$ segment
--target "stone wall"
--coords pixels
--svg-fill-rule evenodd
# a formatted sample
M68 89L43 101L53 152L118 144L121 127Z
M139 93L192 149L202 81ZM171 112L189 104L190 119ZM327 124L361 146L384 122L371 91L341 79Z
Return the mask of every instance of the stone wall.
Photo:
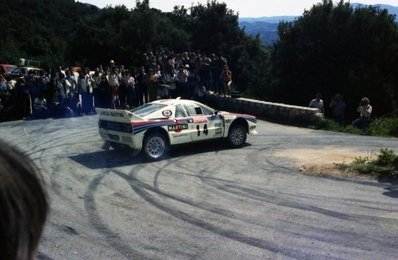
M318 120L323 116L318 109L306 107L290 105L279 103L274 103L244 98L228 98L220 96L210 95L206 98L208 104L220 110L224 110L239 113L247 113L273 121L291 124L302 124L313 123Z

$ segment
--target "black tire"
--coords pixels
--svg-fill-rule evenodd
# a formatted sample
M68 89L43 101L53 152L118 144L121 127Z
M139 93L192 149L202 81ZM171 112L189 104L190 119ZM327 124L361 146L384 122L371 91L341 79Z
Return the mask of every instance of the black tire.
M228 137L228 143L234 148L242 147L246 142L247 137L246 130L244 126L240 124L235 124L230 127Z
M165 157L169 150L169 144L167 139L165 135L161 133L157 132L155 132L147 135L144 140L142 149L146 158L147 159L151 161L161 160Z

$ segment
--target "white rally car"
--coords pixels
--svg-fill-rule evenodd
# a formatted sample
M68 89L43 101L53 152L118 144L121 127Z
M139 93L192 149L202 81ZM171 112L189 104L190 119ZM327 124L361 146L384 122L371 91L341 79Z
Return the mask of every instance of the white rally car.
M227 139L232 147L241 147L246 143L247 133L252 134L256 134L256 120L255 116L243 114L237 114L217 111L203 104L192 100L174 99L160 100L145 104L132 110L120 110L97 108L96 110L99 117L98 123L100 136L107 144L116 149L128 146L137 152L143 150L146 157L150 160L157 160L162 158L167 152L170 145L175 145L213 139Z

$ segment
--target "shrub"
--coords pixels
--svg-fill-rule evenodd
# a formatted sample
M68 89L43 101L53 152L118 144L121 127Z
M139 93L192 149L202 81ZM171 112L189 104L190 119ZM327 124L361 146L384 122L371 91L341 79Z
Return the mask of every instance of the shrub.
M365 174L375 174L381 177L398 177L398 157L393 150L387 148L383 148L378 155L371 155L363 157L360 156L355 158L353 162L347 167L352 169L360 173Z
M355 134L359 134L361 131L358 129L350 125L344 126L339 125L338 123L333 120L324 118L322 118L317 121L314 126L315 129L320 129L330 131L341 132Z
M366 132L367 134L375 136L393 136L398 137L398 117L392 118L380 118L376 119L372 122ZM319 129L331 131L341 132L353 134L361 134L363 131L350 125L345 126L341 126L333 120L324 118L317 121L313 127L316 129Z
M377 160L374 162L378 165L383 166L392 166L394 161L395 160L397 159L397 155L395 155L394 151L390 149L386 148L384 148L380 150L380 154L377 156Z
M377 118L370 124L369 129L369 134L371 135L384 136L394 136L398 137L398 118Z
M317 120L314 126L315 129L320 129L334 131L339 131L341 128L341 126L337 123L334 121L330 119L329 119L324 118Z

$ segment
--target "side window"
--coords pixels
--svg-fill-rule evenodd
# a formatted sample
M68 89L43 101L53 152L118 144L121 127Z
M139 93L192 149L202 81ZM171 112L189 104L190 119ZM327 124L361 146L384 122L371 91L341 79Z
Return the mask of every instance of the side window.
M182 104L181 106L180 104L176 106L175 117L177 118L186 117L186 114L182 106Z
M188 116L196 116L197 114L194 106L192 105L184 105L184 107L186 110L188 114Z
M197 115L202 115L203 113L201 107L196 107L194 108Z
M205 107L201 106L201 108L204 116L205 115L213 115L214 112L209 109Z

